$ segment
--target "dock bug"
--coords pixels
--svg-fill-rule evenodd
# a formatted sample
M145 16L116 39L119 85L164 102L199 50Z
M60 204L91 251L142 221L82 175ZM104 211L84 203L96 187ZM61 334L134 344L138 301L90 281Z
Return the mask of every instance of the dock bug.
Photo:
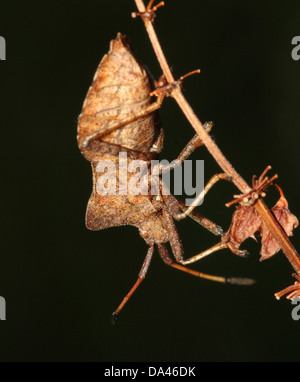
M160 107L163 99L171 85L160 81L156 84L157 98L155 102L149 93L154 90L153 81L148 71L139 64L126 37L118 33L116 40L111 41L109 51L103 58L96 72L91 86L88 91L78 122L78 145L84 157L91 162L93 175L93 190L87 205L86 218L86 228L95 231L117 226L130 225L137 227L141 236L146 242L149 248L136 282L113 314L113 322L115 322L118 314L145 276L156 246L161 257L166 264L199 277L226 283L226 278L204 274L184 267L183 248L173 221L189 216L214 234L221 235L223 230L208 219L193 211L194 205L188 208L173 195L161 192L165 186L159 176L158 180L159 192L155 195L151 194L150 186L145 195L136 195L129 192L101 195L97 190L98 181L105 172L99 164L109 160L115 167L114 180L110 174L106 180L124 192L124 185L121 178L120 154L126 154L127 166L135 160L143 160L147 165L146 177L153 178L150 172L150 163L157 158L163 147L164 132L160 124L157 111ZM159 174L173 169L180 164L202 143L196 134L183 150L176 160L165 166L160 164L158 168ZM228 179L224 174L217 174L209 182L202 192L202 198L210 187L220 179ZM171 259L165 244L169 242L176 262ZM136 173L127 173L128 183ZM208 132L211 128L213 123L205 123ZM178 86L185 75L174 85Z

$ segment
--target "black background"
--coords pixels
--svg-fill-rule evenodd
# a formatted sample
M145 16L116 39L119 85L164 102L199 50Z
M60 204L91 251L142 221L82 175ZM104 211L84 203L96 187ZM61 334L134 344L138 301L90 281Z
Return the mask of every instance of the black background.
M76 122L88 88L100 59L108 51L109 43L119 31L129 37L140 61L148 66L157 79L161 74L142 22L129 16L135 9L134 0L99 1L16 1L0 3L0 33L7 42L7 61L0 61L1 105L1 224L0 293L7 303L7 320L0 323L0 361L298 361L299 323L291 318L292 304L284 299L277 301L273 294L292 283L292 267L282 252L266 262L259 262L260 245L249 238L243 245L252 255L243 260L224 250L194 264L192 268L217 275L253 277L258 281L253 287L231 287L195 278L166 266L156 254L146 279L122 313L116 326L110 325L110 315L135 281L148 248L134 227L121 227L92 233L85 228L84 215L92 184L90 165L81 155L76 142ZM185 95L202 122L214 120L213 136L225 155L248 183L270 163L289 201L291 211L300 217L299 191L299 120L300 61L291 59L291 39L299 34L300 1L182 1L168 0L160 10L154 24L168 61L176 78L199 67L202 73L184 81ZM195 132L173 100L166 99L160 114L167 135L162 157L172 161ZM206 197L201 212L225 228L229 225L232 211L224 206L237 191L233 184L219 183ZM216 238L188 219L177 224L187 258L216 243ZM220 170L203 147L193 154L192 159L205 159L205 180ZM266 201L271 207L278 196L272 187ZM292 239L295 248L300 247L299 228Z

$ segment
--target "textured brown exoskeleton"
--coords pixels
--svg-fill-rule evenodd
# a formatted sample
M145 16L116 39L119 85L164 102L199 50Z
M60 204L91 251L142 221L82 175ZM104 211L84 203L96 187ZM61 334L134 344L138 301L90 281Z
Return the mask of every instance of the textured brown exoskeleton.
M196 276L222 282L233 280L205 274L186 268L178 263L184 264L182 246L172 218L179 220L188 215L216 235L222 234L222 229L201 215L192 211L193 207L189 209L172 195L163 195L162 190L164 186L159 177L159 195L151 195L150 191L145 195L134 195L129 192L116 195L100 195L97 191L97 182L103 173L97 166L99 162L107 159L113 162L119 170L119 153L126 153L128 164L132 161L137 159L145 161L150 169L150 161L158 158L158 154L162 150L164 134L156 111L160 106L166 93L162 87L168 88L162 81L155 86L160 87L155 103L150 94L153 89L151 85L152 81L144 67L139 64L134 55L126 37L118 34L116 39L111 42L110 50L103 58L97 70L90 88L87 94L78 123L78 143L82 153L87 160L91 162L93 174L93 190L87 206L86 219L86 225L88 229L96 231L115 226L130 225L137 227L141 236L145 240L149 247L147 254L136 283L113 314L114 321L124 305L144 278L151 260L155 244L163 260L167 264ZM160 173L174 168L190 155L193 150L203 144L196 134L176 160L167 166L160 165L159 169ZM212 178L203 192L202 197L214 183L220 179L228 179L224 174L218 174ZM165 245L169 241L176 263L170 258ZM116 186L121 186L120 171L117 172ZM206 129L210 130L212 123L206 123ZM130 173L127 181L136 174ZM174 86L181 85L178 80ZM151 177L149 170L147 176Z

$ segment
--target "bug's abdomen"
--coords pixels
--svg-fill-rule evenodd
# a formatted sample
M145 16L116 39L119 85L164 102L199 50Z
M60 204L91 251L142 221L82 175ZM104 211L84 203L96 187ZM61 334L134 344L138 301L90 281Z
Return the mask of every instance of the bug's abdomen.
M79 120L78 125L78 138L79 146L84 138L96 131L102 130L103 132L118 121L134 116L150 104L152 100L149 94L151 91L151 87L148 76L145 70L137 61L133 54L126 38L119 33L117 38L111 42L110 51L103 58L97 70L92 84L87 94ZM155 139L155 113L152 113L101 137L101 141L120 146L133 150L144 152L148 152Z

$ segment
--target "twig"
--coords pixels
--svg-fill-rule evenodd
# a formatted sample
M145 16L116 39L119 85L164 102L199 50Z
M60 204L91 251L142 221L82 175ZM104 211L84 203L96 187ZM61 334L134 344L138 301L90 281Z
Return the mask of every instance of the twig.
M202 124L183 95L179 86L177 86L172 89L171 95L176 101L190 123L203 142L207 149L225 173L231 177L232 181L241 192L245 194L249 192L251 188L245 181L236 171L220 150L209 134L207 134ZM270 231L278 242L287 258L296 272L300 275L300 260L299 255L282 228L263 201L260 198L255 204L255 208L262 218ZM147 32L161 68L168 83L174 83L174 79L159 42L151 20L147 18L142 18ZM135 0L136 5L139 12L145 12L146 10L143 0Z

